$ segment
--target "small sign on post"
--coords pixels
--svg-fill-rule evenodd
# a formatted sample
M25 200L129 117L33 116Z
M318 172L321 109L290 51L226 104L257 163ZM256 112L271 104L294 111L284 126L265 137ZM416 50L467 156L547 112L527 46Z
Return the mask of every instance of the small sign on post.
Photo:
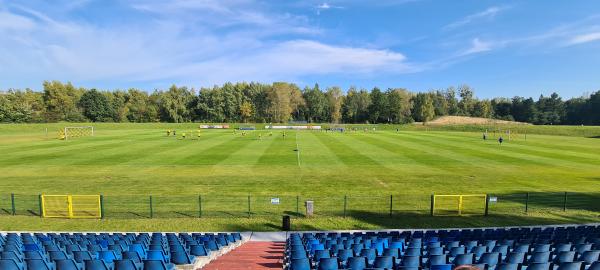
M489 197L489 202L492 203L497 203L498 202L498 198L496 197Z
M279 205L280 203L280 199L278 198L271 198L270 200L271 204L275 205Z
M306 210L306 216L309 217L313 216L314 210L314 201L307 201L305 202Z

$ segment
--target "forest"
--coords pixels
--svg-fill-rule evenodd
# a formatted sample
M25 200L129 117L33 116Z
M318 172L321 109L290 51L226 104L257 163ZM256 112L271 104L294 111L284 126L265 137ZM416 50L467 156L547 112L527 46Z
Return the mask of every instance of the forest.
M415 92L402 88L391 88L383 90L376 87L370 90L351 87L345 91L338 87L320 88L318 84L302 89L293 83L277 82L270 84L251 82L228 83L210 88L197 89L173 85L168 89L149 92L139 89L118 90L110 91L84 88L57 81L44 81L42 91L27 89L9 89L0 91L0 123L71 122L196 122L283 123L292 121L315 123L392 123L397 124L429 121L438 116L453 115L501 119L544 125L600 125L600 90L585 96L564 100L556 93L546 96L541 95L536 99L529 97L499 97L491 99L480 99L476 97L473 89L467 85L423 92Z

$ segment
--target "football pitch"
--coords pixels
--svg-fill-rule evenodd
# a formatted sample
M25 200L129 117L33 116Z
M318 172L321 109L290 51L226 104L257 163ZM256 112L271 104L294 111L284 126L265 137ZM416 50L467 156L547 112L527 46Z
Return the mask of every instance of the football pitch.
M258 130L252 131L202 130L198 137L197 124L95 124L95 135L63 141L57 139L58 130L68 124L0 125L0 227L4 230L73 230L124 231L277 230L284 213L293 216L293 230L487 226L600 222L600 139L576 136L558 136L514 133L500 145L492 133L484 142L481 132L415 130L401 127L397 132L395 128L339 132L305 131ZM105 220L42 219L36 216L38 194L102 194L105 199ZM490 205L490 216L454 217L433 217L429 215L430 197L434 194L489 194L499 199ZM315 201L315 217L304 217L304 200ZM15 194L17 216L11 216L10 193ZM166 129L177 130L178 136L166 136ZM272 203L272 198L279 198L279 204ZM154 205L148 206L151 195Z

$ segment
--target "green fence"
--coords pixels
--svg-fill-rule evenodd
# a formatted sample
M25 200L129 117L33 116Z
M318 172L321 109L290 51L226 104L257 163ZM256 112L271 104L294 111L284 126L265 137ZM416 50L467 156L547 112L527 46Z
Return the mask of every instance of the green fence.
M431 194L392 194L369 196L347 195L323 196L270 196L240 195L236 196L194 195L169 196L165 195L102 195L103 218L121 218L125 219L146 218L161 218L250 217L262 217L288 215L295 217L304 217L306 213L305 201L312 201L314 205L314 217L398 217L404 215L431 215ZM523 192L507 194L488 194L489 201L487 212L492 215L508 215L546 212L585 211L595 213L600 212L600 193L544 192ZM40 216L40 195L22 194L0 194L0 216L19 215Z

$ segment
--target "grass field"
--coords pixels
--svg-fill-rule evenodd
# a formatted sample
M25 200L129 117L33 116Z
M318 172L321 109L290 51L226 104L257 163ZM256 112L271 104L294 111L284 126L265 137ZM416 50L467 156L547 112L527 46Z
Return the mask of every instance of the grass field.
M165 134L166 129L176 129L178 133L196 131L196 124L95 124L96 136L63 141L56 139L58 130L67 124L34 125L0 125L0 202L0 230L277 230L282 214L290 214L296 217L293 222L294 229L363 229L386 228L486 226L595 222L600 221L600 150L599 127L525 127L501 146L493 139L481 140L481 127L467 127L465 132L402 125L399 132L389 125L374 132L327 133L323 131L286 131L285 139L280 131L250 131L246 137L229 130L203 130L199 139L180 140ZM34 216L39 210L36 196L40 194L104 194L107 218L103 220L42 219ZM442 194L492 194L500 199L490 206L490 217L429 217L431 193ZM302 218L303 200L315 200L316 218ZM10 193L15 193L18 216L10 216ZM153 196L153 219L149 218L149 195ZM565 190L569 192L567 211L563 211ZM281 198L281 205L270 205L271 197ZM527 214L524 210L526 192L530 192ZM551 134L552 128L562 136L540 135L534 133ZM390 199L393 205L390 217Z

